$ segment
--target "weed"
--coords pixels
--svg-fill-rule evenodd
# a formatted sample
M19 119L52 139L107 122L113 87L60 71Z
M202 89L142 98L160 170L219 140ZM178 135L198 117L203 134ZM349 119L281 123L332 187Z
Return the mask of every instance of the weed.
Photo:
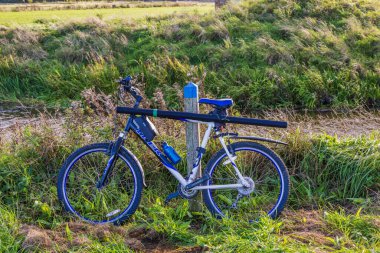
M240 5L228 6L219 12L205 15L199 14L185 14L151 17L137 21L113 20L95 18L85 21L72 21L59 25L43 24L44 29L30 27L26 33L38 38L27 51L16 48L26 43L18 40L17 44L11 44L13 34L17 34L19 30L10 27L0 33L1 54L0 67L0 97L10 99L33 98L49 102L59 100L61 104L67 104L67 100L78 99L82 90L93 86L107 93L112 93L110 82L121 75L128 74L141 75L140 81L144 82L145 92L149 99L153 99L158 87L163 94L168 109L179 109L177 88L194 79L202 81L204 96L221 97L232 96L239 112L248 113L260 109L283 107L316 109L321 108L341 108L361 106L376 107L379 103L378 74L379 40L378 15L380 6L374 0L354 1L350 5L345 1L337 1L333 4L326 0L304 1L291 0L275 2L266 1L244 1Z
M378 143L377 134L376 132L371 135L357 138L348 138L340 140L336 137L326 135L322 135L313 139L311 144L307 139L300 140L299 133L291 137L290 142L290 152L286 153L292 157L287 159L290 163L289 168L293 175L294 194L289 195L299 198L304 198L308 202L315 200L316 202L337 200L342 203L349 202L349 198L359 198L368 196L370 188L378 190L379 181L377 176L378 172L378 152L377 148Z
M17 237L17 231L19 226L19 222L16 217L16 214L8 209L8 208L1 204L0 209L0 251L3 252L18 252L21 242L20 238Z
M370 245L380 245L380 236L379 227L373 224L371 218L364 216L360 214L361 210L360 208L355 214L351 214L347 215L344 211L329 213L325 213L325 218L328 224L332 226L335 229L339 230L345 236L346 240L353 240L357 244L361 245L362 244L369 246Z
M11 251L18 251L22 240L16 235L19 222L36 224L40 227L35 234L30 233L26 245L35 245L35 241L44 240L45 244L53 247L55 238L52 234L55 229L63 230L57 235L64 240L56 251L64 251L70 246L70 250L79 252L84 249L94 252L107 252L129 251L133 242L125 242L123 238L106 234L81 241L75 227L61 222L72 218L65 214L57 200L55 184L57 172L66 157L76 148L86 144L112 139L112 125L102 103L111 103L104 94L97 94L92 90L87 90L84 94L83 105L66 111L66 121L58 126L45 116L38 122L25 127L15 126L9 139L2 139L0 151L0 179L1 191L0 200L7 205L7 209L0 209L4 223L0 225L0 239L6 242L0 245ZM364 215L347 215L341 212L328 211L322 221L328 224L319 226L331 228L331 234L313 242L302 238L312 235L302 232L292 236L287 230L286 219L272 220L266 217L252 224L229 218L221 220L215 218L205 210L196 213L190 212L188 200L174 199L169 206L164 206L163 199L176 189L178 183L162 168L157 166L155 155L139 145L137 138L129 134L125 146L133 152L141 162L144 169L148 188L144 189L142 202L138 210L128 224L128 228L142 226L157 232L160 239L178 247L197 245L206 250L224 252L256 251L261 252L309 252L318 249L331 250L331 247L347 252L351 250L377 249L378 245L377 224L371 224L374 216ZM368 212L370 205L365 203L376 200L372 194L379 192L377 153L379 137L375 131L372 135L340 139L329 135L307 136L297 130L288 134L289 147L285 150L278 150L288 165L292 180L290 207L294 208L295 217L299 208L317 205L326 209L342 204L353 207L351 203L355 200L355 206L363 206ZM155 141L167 140L184 158L185 152L185 141L177 137L182 134L179 123L169 123L161 119L154 119L161 135ZM211 142L210 148L205 155L205 161L219 148L215 142ZM177 168L185 174L186 164L184 159ZM17 210L17 221L14 213L6 210ZM40 231L42 226L47 231ZM135 84L141 88L141 84ZM311 243L300 243L306 241Z

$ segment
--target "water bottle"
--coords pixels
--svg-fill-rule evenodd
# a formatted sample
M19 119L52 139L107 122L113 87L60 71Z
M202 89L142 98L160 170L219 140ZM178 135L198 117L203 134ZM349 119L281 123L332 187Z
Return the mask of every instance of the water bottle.
M174 148L169 145L165 142L162 143L162 148L164 152L164 153L169 159L173 164L178 164L176 163L180 162L181 158L178 154L174 149Z

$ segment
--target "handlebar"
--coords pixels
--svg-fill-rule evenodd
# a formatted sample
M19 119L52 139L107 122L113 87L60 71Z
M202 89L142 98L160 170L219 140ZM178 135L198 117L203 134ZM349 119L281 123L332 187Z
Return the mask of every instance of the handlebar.
M135 108L137 108L142 99L142 97L139 93L138 89L132 86L131 83L132 77L128 75L127 77L123 78L122 79L117 81L122 87L124 90L124 91L129 93L134 97L136 101L134 107Z
M117 81L122 87L124 90L125 91L131 93L133 95L131 92L132 90L136 91L136 90L133 86L132 88L131 82L132 78L131 76L127 76L127 77L121 79Z

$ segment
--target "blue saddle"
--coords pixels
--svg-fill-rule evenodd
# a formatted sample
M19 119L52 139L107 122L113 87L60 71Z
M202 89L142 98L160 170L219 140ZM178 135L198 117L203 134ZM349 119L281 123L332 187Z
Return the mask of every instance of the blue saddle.
M215 99L201 98L200 100L199 98L199 103L212 105L216 107L227 108L231 107L233 103L233 100L231 99Z

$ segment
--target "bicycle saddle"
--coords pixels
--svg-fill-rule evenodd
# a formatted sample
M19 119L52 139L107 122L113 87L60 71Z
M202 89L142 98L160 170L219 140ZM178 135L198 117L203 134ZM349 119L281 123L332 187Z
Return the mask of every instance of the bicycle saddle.
M203 104L208 104L218 108L225 109L226 109L232 106L233 102L233 100L231 99L216 99L202 98L200 99L199 99L198 103Z

